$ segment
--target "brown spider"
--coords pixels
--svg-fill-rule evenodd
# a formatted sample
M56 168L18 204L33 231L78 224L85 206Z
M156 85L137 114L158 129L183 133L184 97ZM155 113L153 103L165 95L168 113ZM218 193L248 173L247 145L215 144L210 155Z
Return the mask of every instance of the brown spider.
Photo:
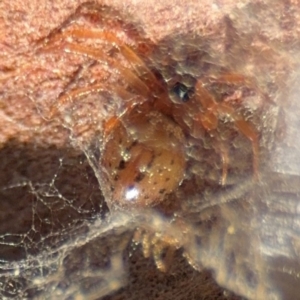
M153 69L149 59L154 48L154 44L145 38L132 26L122 21L118 16L114 17L111 9L105 6L89 3L80 6L75 13L57 30L48 37L41 47L43 51L72 53L88 57L109 68L110 72L120 78L113 82L99 82L75 89L59 97L49 112L51 118L59 112L65 104L73 102L84 95L97 91L108 91L123 101L122 111L105 122L103 126L103 137L100 149L101 154L99 165L103 175L103 190L110 207L153 206L163 201L170 194L176 191L184 179L188 161L185 149L187 138L193 131L200 127L214 137L213 148L220 153L222 160L221 185L225 184L227 179L229 160L228 148L222 139L218 130L219 120L226 116L232 123L235 129L251 142L253 159L252 165L254 177L259 178L259 135L254 125L244 117L242 113L235 108L242 96L233 96L227 101L219 101L207 86L215 84L224 85L236 88L246 86L254 91L258 90L253 82L241 75L229 72L219 75L196 79L194 85L190 87L183 82L175 82L171 89ZM73 26L73 20L79 17L86 17L101 24L106 23L104 28L95 29ZM96 48L84 41L100 41L102 46Z

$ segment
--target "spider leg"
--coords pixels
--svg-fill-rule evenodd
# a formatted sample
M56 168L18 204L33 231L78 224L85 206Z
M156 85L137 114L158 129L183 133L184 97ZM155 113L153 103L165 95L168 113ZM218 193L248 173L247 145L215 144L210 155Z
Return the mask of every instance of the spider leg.
M224 143L220 141L219 137L218 139L215 143L214 149L220 149L220 154L222 161L222 168L221 185L225 185L227 177L228 171L229 159L228 150ZM218 122L217 118L214 114L210 115L210 114L206 112L205 114L198 113L196 121L197 123L201 122L204 128L210 133L215 132Z
M254 176L258 181L259 175L258 169L259 163L259 149L258 134L255 129L253 125L247 121L243 119L243 117L235 112L233 108L225 104L221 103L218 105L218 109L219 113L224 113L228 114L232 118L233 118L235 125L244 136L250 141L252 145L253 159L253 170Z
M250 88L251 88L268 102L273 105L276 104L269 96L260 89L258 84L255 78L250 77L250 78L238 73L224 73L218 76L211 76L205 81L221 83L225 84L241 86L242 85L246 86Z
M248 78L238 73L223 73L223 74L216 76L212 76L208 77L208 80L211 81L221 83L223 83L235 85L244 85L251 86L253 85L252 81Z
M201 112L196 115L195 121L198 122L200 121L203 127L209 132L215 131L218 125L218 115L216 112L218 108L218 103L214 99L210 93L202 86L201 82L198 82L196 86L196 93L198 98L201 103L202 107L204 106L204 112ZM217 146L214 148L220 149L220 153L222 161L222 168L221 185L225 185L227 177L228 171L229 158L228 151L227 147L218 139Z
M157 82L157 80L152 72L148 69L144 63L130 48L125 45L119 46L123 49L122 53L129 62L135 67L134 72L117 61L109 57L102 50L90 48L82 45L68 42L63 42L59 45L54 45L51 43L47 45L43 48L44 51L59 50L69 53L74 53L84 55L108 65L119 72L126 80L131 88L132 88L146 99L149 98L150 90L147 84L138 76L142 75L137 73L138 66L153 82ZM68 102L71 102L75 99L95 91L104 91L110 90L114 92L123 99L128 99L132 94L125 89L120 87L111 86L102 83L98 83L87 87L77 89L62 96L58 99L58 103L51 108L50 113L50 118L58 111L61 106ZM118 43L122 42L110 32L102 32L83 29L75 29L71 31L71 37L84 38L101 38L113 44ZM118 122L117 118L112 117L104 125L104 134L110 132L111 130ZM68 36L69 32L64 34Z
M247 121L243 119L243 117L236 113L233 108L226 104L222 103L217 103L209 92L210 91L206 90L201 81L198 81L195 86L196 90L196 96L200 103L202 108L202 111L196 115L195 121L201 122L204 128L208 131L215 130L218 125L218 116L221 114L226 114L230 116L233 120L238 130L252 143L253 161L253 170L254 176L257 180L258 178L259 152L258 134L252 124ZM225 150L225 148L221 147L221 155L223 163L222 183L225 183L226 178L227 174L228 162L228 151Z
M158 91L163 90L159 82L153 73L146 65L144 61L134 51L119 38L113 32L105 30L94 30L83 28L75 28L62 33L53 38L53 39L50 43L50 45L56 42L64 39L70 37L80 39L94 39L103 41L112 45L118 48L120 52L124 57L131 65L135 71L138 76L143 78L145 82L152 86ZM108 56L102 52L101 54L103 62L108 62ZM93 52L93 49L88 49L92 51L88 52L84 51L86 55L91 56L95 56L90 52ZM78 52L78 47L77 50L73 49L73 51L69 48L69 52ZM111 61L112 66L115 68L117 63ZM67 47L66 45L65 50L67 52L68 45ZM100 57L95 59L100 60ZM98 49L95 51L100 52ZM100 56L100 53L97 55ZM45 47L47 48L47 44Z
M50 119L59 111L61 107L68 103L72 102L76 99L84 96L94 92L105 91L112 91L121 98L124 99L128 99L133 96L132 95L131 93L120 87L116 86L109 85L101 83L96 83L96 84L81 88L76 89L69 92L59 97L56 103L52 105L50 109L49 116Z
M111 70L120 74L125 80L127 86L146 99L148 99L150 95L155 90L160 96L163 91L162 86L152 71L146 65L136 52L143 54L152 47L147 47L143 49L143 43L147 46L142 38L137 45L137 51L134 50L116 35L116 33L109 30L95 30L84 28L71 28L63 29L67 24L65 25L48 38L39 50L43 52L59 50L68 53L72 53L86 56L109 66ZM53 116L58 109L67 102L70 102L83 95L96 91L105 89L105 84L99 83L85 88L81 88L62 96L58 100L58 104L53 106L50 112L50 116ZM98 40L106 46L118 49L120 54L124 57L128 66L111 57L107 52L98 48L97 49L72 42L66 40L70 38L74 39L91 39ZM106 90L117 90L116 92L122 99L126 90L110 86L106 84ZM112 120L108 122L108 128L117 121Z
M84 46L71 43L64 43L59 46L49 46L44 49L46 51L53 49L51 48L60 49L68 53L75 53L88 56L89 57L104 63L108 63L114 68L120 72L126 79L130 86L136 91L147 99L150 92L148 86L133 72L129 69L123 66L118 62L108 58L105 53L100 50L92 49ZM97 84L82 88L77 89L66 94L60 97L57 102L50 110L50 119L58 111L60 107L66 103L71 102L75 99L82 96L86 95L95 91L113 91L123 99L128 99L131 93L127 91L123 88L114 86L110 86L106 84L101 83L97 83Z
M196 121L200 121L205 129L210 133L214 132L218 124L218 120L216 116L213 112L209 111L204 112L206 113L198 113ZM222 170L221 185L225 185L227 177L228 171L229 158L228 154L228 150L222 142L218 139L218 143L217 141L216 144L215 149L220 149L220 153L222 161Z
M131 63L133 67L140 76L146 74L150 81L157 81L154 75L145 64L143 60L127 45L112 32L105 30L94 30L83 28L80 29L75 29L69 30L63 34L67 37L70 36L74 38L95 39L102 40L111 44L117 47L126 59Z
M204 86L203 82L199 80L198 80L195 86L195 94L201 105L202 110L204 111L208 111L212 112L215 111L215 110L218 105L214 98Z
M130 86L134 88L140 94L147 98L148 98L150 92L148 87L146 83L141 80L137 75L128 68L123 66L118 62L111 59L103 52L99 49L94 49L84 46L73 43L64 42L63 45L46 47L44 50L48 51L54 49L62 50L67 53L73 53L83 55L109 65L116 70L126 79Z

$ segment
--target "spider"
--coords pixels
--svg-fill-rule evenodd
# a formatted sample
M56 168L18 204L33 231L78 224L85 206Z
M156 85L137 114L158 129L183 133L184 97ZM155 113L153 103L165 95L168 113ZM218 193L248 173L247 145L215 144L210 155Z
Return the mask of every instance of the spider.
M238 90L242 85L256 91L257 87L251 80L233 72L224 72L220 75L212 75L190 81L183 79L175 82L170 86L153 66L150 57L155 48L154 43L145 38L134 26L129 25L116 15L111 8L91 3L87 3L80 6L72 16L43 42L41 47L43 51L71 53L91 58L110 70L110 75L117 75L118 79L113 82L99 82L75 89L59 97L49 112L52 119L67 103L73 103L83 96L96 91L106 91L114 95L117 100L121 99L121 111L104 122L100 151L99 167L103 175L103 191L111 208L152 207L157 205L177 190L184 180L189 160L186 154L186 145L191 134L201 128L213 138L213 147L220 155L222 162L220 178L221 186L226 184L230 159L227 147L220 134L219 125L226 117L232 125L233 129L240 133L252 146L252 164L253 174L256 180L259 176L259 134L257 128L235 107L243 98L232 93L231 100L218 99L211 89L214 85L229 87ZM94 29L72 25L73 21L81 16L104 26L100 28ZM100 41L101 47L96 48L84 41Z

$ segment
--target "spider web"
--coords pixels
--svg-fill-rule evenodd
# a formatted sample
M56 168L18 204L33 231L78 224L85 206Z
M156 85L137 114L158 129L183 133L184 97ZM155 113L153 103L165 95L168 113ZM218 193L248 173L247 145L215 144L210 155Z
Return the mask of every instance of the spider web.
M146 212L141 211L135 216L124 213L109 214L97 180L93 173L92 155L88 160L82 152L69 149L68 155L54 149L52 154L48 149L39 149L34 153L24 147L18 149L13 142L14 156L8 155L13 148L2 149L2 166L11 164L7 157L14 159L20 155L25 159L16 164L17 168L5 172L6 178L1 178L2 182L9 181L2 189L1 228L1 295L3 299L22 299L26 298L47 299L106 299L105 296L116 293L123 287L134 285L128 271L142 268L155 269L153 259L143 259L140 247L132 241L136 228L143 228L152 234L159 233L161 239L175 239L179 249L174 259L176 267L186 276L186 271L193 274L193 280L183 295L178 295L178 299L185 299L187 291L192 292L200 283L202 293L209 293L211 299L235 298L230 292L221 292L215 286L212 290L212 280L194 275L203 273L205 268L212 270L217 281L225 287L250 299L261 299L272 294L277 299L270 277L274 277L277 285L282 273L294 279L297 273L297 266L294 260L298 257L299 241L297 235L298 197L294 187L299 185L299 176L272 176L272 181L265 179L262 187L254 187L250 180L234 188L218 194L208 194L205 199L197 197L188 202L188 211L193 211L188 215L187 238L182 235L182 229L163 216L152 211ZM146 286L142 292L151 294L153 287ZM138 299L142 294L138 294L131 299ZM66 182L66 177L74 179Z

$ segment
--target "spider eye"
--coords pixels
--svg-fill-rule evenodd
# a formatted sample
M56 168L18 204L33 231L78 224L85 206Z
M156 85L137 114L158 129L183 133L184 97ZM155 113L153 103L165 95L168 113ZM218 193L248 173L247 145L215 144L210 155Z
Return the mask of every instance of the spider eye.
M191 97L194 92L194 88L192 87L188 87L182 83L178 82L176 82L171 91L174 94L179 98L181 102L187 102Z

